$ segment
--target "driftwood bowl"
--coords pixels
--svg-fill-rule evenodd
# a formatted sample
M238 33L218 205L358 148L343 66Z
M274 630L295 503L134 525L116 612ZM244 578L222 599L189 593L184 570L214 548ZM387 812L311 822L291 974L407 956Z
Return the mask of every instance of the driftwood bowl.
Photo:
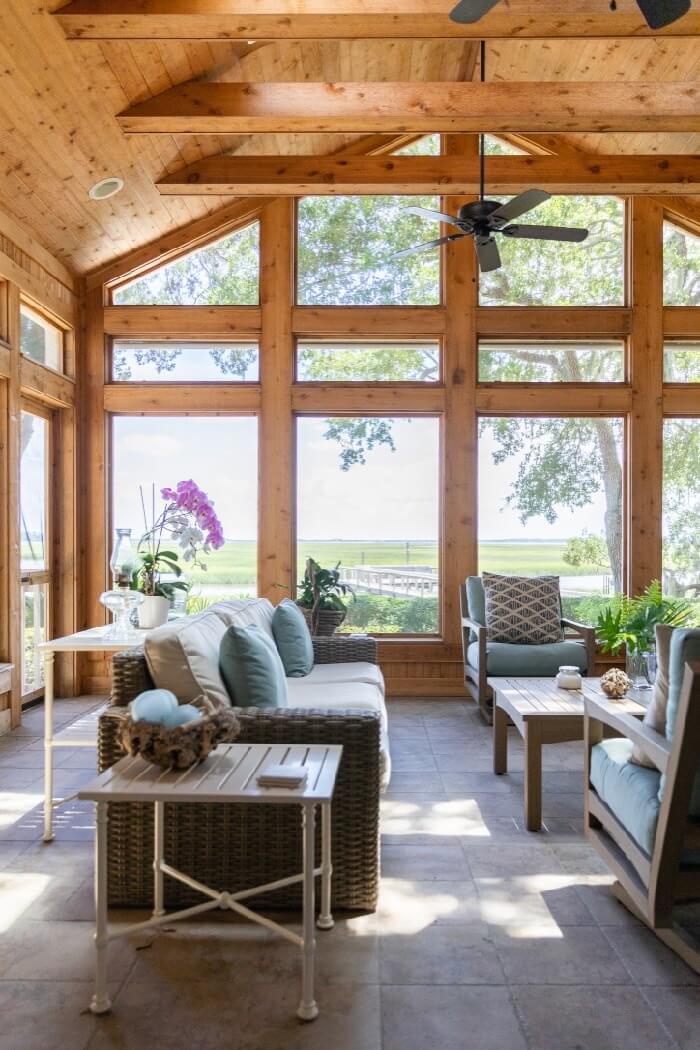
M219 743L234 741L240 732L240 724L232 709L201 696L192 701L192 705L203 711L203 718L169 729L159 724L142 720L134 721L129 713L120 730L121 743L129 755L138 755L165 770L183 770L202 762Z

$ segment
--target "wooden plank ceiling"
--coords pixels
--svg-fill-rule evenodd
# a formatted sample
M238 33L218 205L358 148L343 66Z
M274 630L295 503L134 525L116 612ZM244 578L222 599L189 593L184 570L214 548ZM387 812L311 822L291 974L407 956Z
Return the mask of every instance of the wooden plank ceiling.
M462 81L474 78L475 43L469 40L243 41L68 40L51 12L60 8L65 0L2 0L0 20L0 207L76 273L85 273L228 205L232 197L159 194L155 182L206 157L225 153L322 155L333 153L361 137L356 134L124 135L115 115L178 85L193 80L266 83L300 81ZM486 45L489 81L609 81L684 82L700 80L700 49L696 38L639 38L610 40L493 40ZM700 133L667 133L576 134L557 141L555 146L601 153L692 154L699 152ZM125 190L109 201L96 202L88 199L89 186L110 174L124 178Z

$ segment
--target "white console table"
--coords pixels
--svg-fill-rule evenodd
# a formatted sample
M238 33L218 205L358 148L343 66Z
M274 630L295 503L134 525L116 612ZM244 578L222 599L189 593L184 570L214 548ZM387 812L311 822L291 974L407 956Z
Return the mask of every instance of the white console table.
M94 715L78 719L64 730L54 735L53 720L54 680L54 657L56 653L104 652L111 653L142 647L147 631L135 630L133 639L128 641L112 639L109 635L110 627L105 626L86 630L39 644L43 657L44 681L44 842L50 842L53 838L53 809L69 799L55 800L53 796L53 752L55 748L95 747L96 741L96 721Z

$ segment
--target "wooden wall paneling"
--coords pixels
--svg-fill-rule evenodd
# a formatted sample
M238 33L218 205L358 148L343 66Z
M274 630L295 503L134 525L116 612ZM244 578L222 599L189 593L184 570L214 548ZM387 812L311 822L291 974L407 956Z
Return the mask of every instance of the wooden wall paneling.
M2 591L8 624L4 641L7 646L6 657L13 665L10 699L11 725L13 729L21 724L22 643L20 577L21 550L20 539L20 495L19 491L21 406L19 377L20 369L19 337L20 331L20 289L15 283L9 283L7 289L7 312L8 340L11 356L11 376L6 385L4 432L6 445L5 474L7 509L5 527L4 561L5 571Z
M22 357L20 363L20 373L19 377L22 392L52 406L71 406L75 404L75 381L48 368L26 357Z
M475 390L477 343L476 318L478 299L478 272L473 243L467 238L448 244L444 250L444 298L446 313L446 333L444 343L445 409L443 428L442 507L442 574L443 578L442 621L443 638L448 645L458 645L461 638L461 619L458 588L461 580L477 571L477 499L478 495L477 462L477 412ZM444 148L448 155L474 158L479 148L476 136L444 136ZM445 197L442 203L443 210L451 215L465 202L464 198ZM459 672L460 685L463 692L463 675Z
M260 307L250 306L233 307L223 306L151 307L147 306L106 306L104 312L106 333L117 338L184 339L194 340L217 339L255 339L259 334L261 323Z
M445 332L445 306L425 307L359 307L294 307L292 314L293 332L297 336L314 338L340 336L348 339L387 336L391 338L418 338L426 336L439 336Z
M292 326L294 231L294 203L289 199L279 199L265 206L261 218L261 301L262 325L260 356L261 411L259 419L259 494L258 557L258 593L277 603L282 596L294 596L294 540L294 426L291 397L294 362Z
M600 416L625 414L631 410L633 400L632 391L624 384L576 384L552 383L548 385L495 383L491 384L480 384L476 393L477 408L480 414L487 415L561 416L563 412L573 408L585 416Z
M679 338L700 339L700 307L680 307L668 306L663 308L663 333L665 338Z
M292 390L292 407L296 413L327 415L330 409L334 415L381 414L410 416L441 413L445 405L445 390L437 384L376 384L372 385L359 383L299 383Z
M80 610L79 629L107 623L106 612L99 602L99 595L108 587L108 564L111 539L110 532L107 421L103 400L106 364L104 321L103 288L92 288L86 293L83 341L79 377L79 415L81 436L79 462L80 488L79 492ZM106 691L109 679L107 663L101 655L87 654L79 658L79 680L83 692Z
M642 197L633 197L629 205L629 247L632 320L630 351L632 402L627 439L627 470L629 507L627 556L628 590L636 594L653 579L660 579L662 567L662 541L661 520L662 512L663 434L662 403L663 377L663 296L662 207L658 202Z
M663 393L663 417L700 417L700 391L697 384L666 384Z
M490 338L516 339L531 337L552 338L624 338L629 334L631 322L629 307L510 307L485 306L477 308L476 315L477 334L481 337Z

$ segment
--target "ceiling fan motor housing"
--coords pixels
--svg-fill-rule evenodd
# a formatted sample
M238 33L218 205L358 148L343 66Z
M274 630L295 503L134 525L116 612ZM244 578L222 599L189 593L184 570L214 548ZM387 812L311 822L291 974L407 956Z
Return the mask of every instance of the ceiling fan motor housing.
M505 225L505 219L502 223L497 219L491 220L490 215L501 206L501 202L492 200L482 199L460 206L458 213L459 222L476 231L499 229L501 225Z

